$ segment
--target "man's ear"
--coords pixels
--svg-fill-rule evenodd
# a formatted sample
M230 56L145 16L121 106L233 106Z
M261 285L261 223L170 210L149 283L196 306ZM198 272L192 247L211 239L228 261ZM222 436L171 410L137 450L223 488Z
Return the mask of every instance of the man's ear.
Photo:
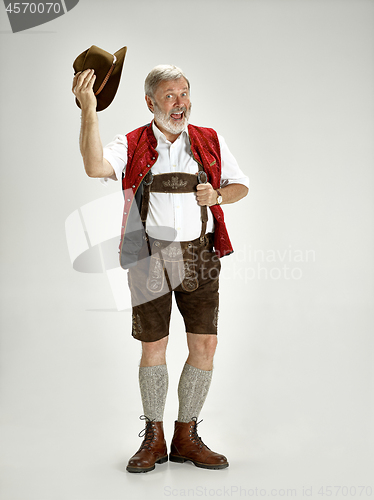
M153 113L154 111L154 107L152 99L147 95L145 95L145 99L149 110Z

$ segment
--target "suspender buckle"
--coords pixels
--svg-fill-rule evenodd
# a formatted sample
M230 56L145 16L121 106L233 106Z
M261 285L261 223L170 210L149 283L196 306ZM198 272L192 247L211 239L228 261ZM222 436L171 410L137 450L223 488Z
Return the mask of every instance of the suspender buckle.
M199 171L197 174L198 182L199 184L203 184L207 183L207 175L205 171Z
M153 181L153 174L151 170L150 169L144 178L143 183L147 186L151 185Z

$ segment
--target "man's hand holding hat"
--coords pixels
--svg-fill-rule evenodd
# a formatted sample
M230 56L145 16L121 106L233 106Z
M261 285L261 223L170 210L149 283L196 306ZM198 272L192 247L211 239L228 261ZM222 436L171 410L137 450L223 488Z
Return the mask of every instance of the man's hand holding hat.
M83 111L92 107L96 111L97 101L95 94L94 96L93 87L94 83L96 79L96 76L93 69L87 69L77 73L74 77L72 90L74 94L79 102L81 108Z

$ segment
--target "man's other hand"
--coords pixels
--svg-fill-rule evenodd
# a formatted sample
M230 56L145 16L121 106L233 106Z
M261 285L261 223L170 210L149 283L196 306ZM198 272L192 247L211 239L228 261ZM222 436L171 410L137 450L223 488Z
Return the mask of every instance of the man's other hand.
M204 184L198 184L196 190L197 188L196 198L199 206L211 206L216 204L217 202L217 193L209 182Z

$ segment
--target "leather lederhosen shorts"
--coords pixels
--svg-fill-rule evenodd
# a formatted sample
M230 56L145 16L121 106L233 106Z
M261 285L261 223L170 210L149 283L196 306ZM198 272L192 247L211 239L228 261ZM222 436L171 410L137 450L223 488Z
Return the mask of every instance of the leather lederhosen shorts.
M198 334L217 334L219 295L218 291L221 263L213 248L214 235L211 233L190 242L169 242L148 238L140 252L137 265L129 269L128 278L132 302L132 334L134 338L146 342L152 342L165 337L169 334L169 328L172 305L172 294L174 293L177 306L182 315L187 332Z

